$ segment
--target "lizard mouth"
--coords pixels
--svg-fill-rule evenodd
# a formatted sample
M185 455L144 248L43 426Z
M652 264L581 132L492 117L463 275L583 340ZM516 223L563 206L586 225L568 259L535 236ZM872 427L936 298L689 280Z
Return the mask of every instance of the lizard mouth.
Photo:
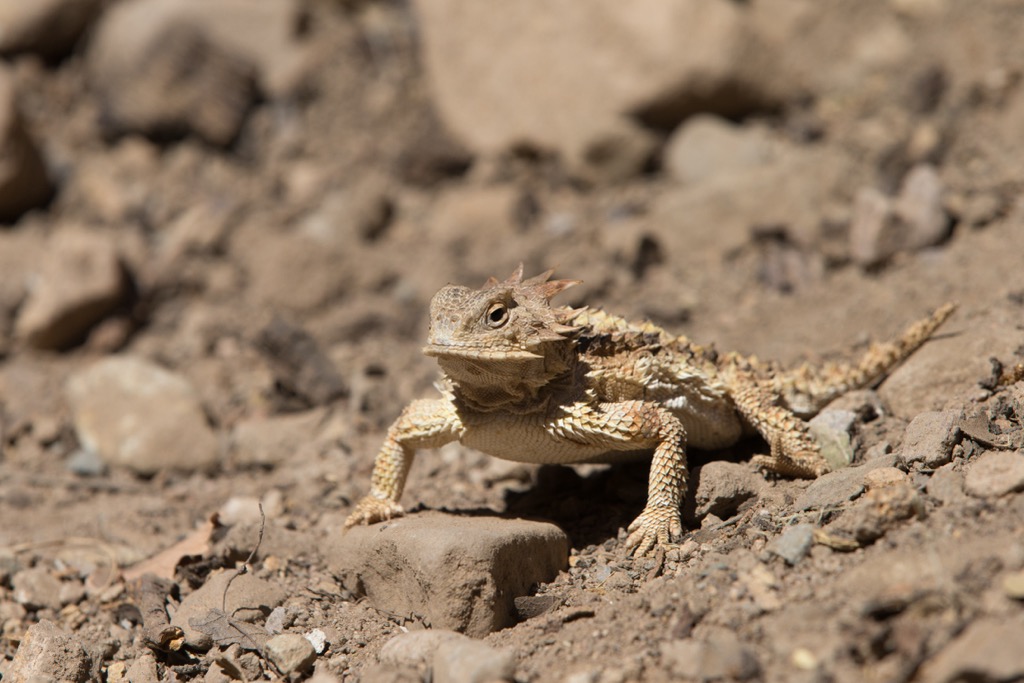
M464 345L428 344L421 349L425 356L437 358L453 358L484 361L534 360L543 358L545 356L523 349L497 349L480 346Z

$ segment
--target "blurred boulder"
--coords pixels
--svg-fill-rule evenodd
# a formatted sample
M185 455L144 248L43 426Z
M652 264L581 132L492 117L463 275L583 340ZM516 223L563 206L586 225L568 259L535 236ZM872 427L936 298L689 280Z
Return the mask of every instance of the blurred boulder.
M942 204L944 187L936 169L929 164L920 164L911 169L904 178L898 196L891 199L872 187L861 188L856 195L853 207L853 218L850 228L850 251L854 261L865 267L878 265L900 251L913 251L940 244L950 236L951 222Z
M89 330L126 300L129 292L128 281L112 236L76 227L59 231L52 236L34 271L29 277L27 297L19 312L14 333L35 348L57 350L66 348L82 341Z
M492 153L523 144L558 150L585 176L596 159L598 176L620 176L623 162L637 170L646 150L634 134L628 144L604 144L623 140L622 131L638 122L665 130L698 110L733 116L773 107L795 95L801 89L796 79L788 76L780 58L785 42L759 30L745 4L718 0L682 0L668 3L657 0L624 3L608 0L586 3L535 0L497 4L458 0L418 0L414 5L422 32L424 60L437 108L453 133L476 152ZM621 161L607 158L620 151L626 157Z
M141 475L151 475L163 470L193 471L210 469L219 461L221 444L209 426L198 396L190 383L183 377L143 359L129 356L116 356L102 360L70 377L67 383L66 394L76 432L83 447L97 453L108 465L125 467Z
M769 165L779 158L778 144L772 140L766 128L753 125L739 126L717 116L695 115L677 128L667 142L663 157L663 166L671 176L682 183L691 184L744 171L752 168Z
M128 0L109 8L99 24L86 62L92 85L100 95L107 123L115 133L138 132L157 138L194 134L215 145L231 144L259 90L268 97L282 96L294 90L307 55L294 37L301 22L300 5L294 0Z
M0 0L0 56L26 52L36 54L48 60L57 60L68 54L86 29L99 13L102 0Z
M13 79L7 68L0 68L0 221L13 221L26 211L48 201L53 190L45 165L35 143L27 131L17 106L17 95Z

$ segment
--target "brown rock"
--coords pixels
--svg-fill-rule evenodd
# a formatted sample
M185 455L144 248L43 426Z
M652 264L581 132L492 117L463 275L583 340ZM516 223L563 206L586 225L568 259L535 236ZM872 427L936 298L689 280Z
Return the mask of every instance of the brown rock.
M797 244L814 244L820 239L820 207L848 173L850 163L847 158L832 151L818 150L811 151L799 150L780 159L771 165L709 179L698 184L675 187L659 194L653 204L648 221L652 238L657 240L663 250L684 267L688 265L706 267L707 259L724 258L749 244L752 228L759 226L776 226Z
M906 428L900 450L900 454L906 462L922 462L926 467L935 468L950 462L953 448L959 441L962 435L959 424L963 417L962 410L947 410L945 411L930 411L917 415Z
M937 683L950 683L968 680L991 681L1012 681L1024 678L1024 648L1008 646L1018 642L1024 630L1024 615L1018 614L1007 617L983 617L971 624L949 644L943 648L929 661L924 664L917 677L921 680Z
M830 533L836 532L854 538L860 544L872 543L900 522L913 516L923 514L923 504L916 490L905 473L893 467L881 467L867 472L864 479L867 492L835 522L826 527L826 531Z
M0 35L0 54L7 55L23 52L31 52L50 60L59 59L70 51L83 32L96 17L101 7L101 0L34 0L28 3L21 0L0 0L0 26L4 27Z
M433 680L437 683L494 683L514 680L515 664L514 651L506 648L500 649L492 647L483 642L466 637L466 638L441 641L433 655Z
M845 468L827 473L811 482L795 501L793 506L798 510L825 509L839 506L861 495L865 488L865 478L870 471L883 467L891 467L896 461L896 456L891 454L871 460L863 466Z
M43 567L35 567L18 572L13 576L12 581L13 596L15 601L31 609L49 608L55 610L59 609L63 605L60 598L61 582L50 570Z
M756 677L760 672L760 665L754 651L739 641L735 635L726 633L717 633L706 640L689 639L670 641L663 643L660 651L662 663L674 675L682 678L696 680L709 680L726 679L745 680Z
M972 496L982 498L996 497L1024 489L1024 453L1014 452L988 451L982 454L971 464L965 475L964 484L964 491Z
M316 659L316 653L312 644L303 635L292 633L287 633L275 636L267 640L263 648L264 653L282 675L288 675L301 672L309 668Z
M59 231L49 240L49 248L38 265L34 284L16 322L15 333L34 347L44 349L63 349L83 340L89 329L118 307L127 296L128 286L123 267L112 238L102 233L74 228Z
M49 200L53 191L46 167L35 143L25 128L17 103L17 95L11 75L7 68L0 64L0 221L12 222L27 210L40 206ZM32 3L18 3L28 5Z
M533 584L551 580L567 563L568 540L563 532L551 524L515 519L459 516L428 513L402 518L385 524L353 528L332 542L328 550L331 565L349 591L366 595L377 608L393 612L422 614L435 627L453 629L476 638L513 623L515 613L514 598L527 593Z
M0 270L4 275L0 280L0 331L6 326L8 316L13 317L14 312L22 303L27 294L31 274L37 267L46 252L46 243L42 235L35 231L27 230L0 231Z
M162 0L134 0L117 4L106 12L94 36L87 63L91 84L100 96L107 122L117 133L138 132L156 138L176 137L192 133L215 145L227 145L234 139L255 96L254 80L255 68L250 61L212 39L207 31L175 3Z
M904 178L894 206L895 213L908 228L902 247L909 250L915 250L939 244L948 236L951 224L943 206L943 185L936 169L929 164L919 164L910 170Z
M990 358L1014 358L1016 351L1024 342L1024 330L1020 329L1020 311L1013 304L997 304L980 311L966 311L956 314L945 325L940 332L893 371L878 389L879 394L894 415L908 419L926 411L939 410L973 400L977 396L979 380L991 375Z
M779 45L761 34L741 5L693 0L666 4L653 0L625 4L609 0L583 5L569 1L504 3L496 7L465 0L423 0L414 4L423 36L424 58L438 110L453 132L477 152L492 153L523 143L560 150L576 166L596 140L619 128L632 116L666 127L699 110L729 115L745 112L792 95L799 87L779 63Z
M243 421L236 425L232 434L232 460L239 465L276 466L287 460L311 441L327 416L324 410L317 410L260 419L256 418Z
M766 130L756 126L737 126L720 117L704 114L692 116L678 128L667 141L663 156L663 167L679 182L688 184L737 173L756 167L770 164L778 155Z
M899 251L913 251L938 244L947 238L951 224L942 203L943 186L935 168L926 163L913 168L904 178L899 195L894 199L890 199L874 188L862 188L856 195L850 229L850 249L853 260L864 267L874 266L887 260Z
M73 635L64 631L52 622L44 620L29 628L4 675L4 683L28 683L36 681L69 681L77 683L90 680L92 665L89 655L80 640Z
M926 484L926 493L946 505L954 505L963 502L966 497L963 487L964 481L963 473L954 469L955 463L950 463L937 468Z
M751 498L756 498L764 486L764 479L745 465L721 461L711 461L702 466L695 476L698 482L694 495L695 509L695 518L699 520L710 513L724 519L734 514L740 505Z
M891 227L893 223L891 200L877 189L866 187L860 189L855 196L849 233L851 259L863 266L871 266L881 262L892 256L899 248Z
M220 443L207 424L206 418L193 388L185 379L143 359L124 356L107 358L75 374L68 380L66 393L76 431L83 446L96 452L110 465L127 467L140 474L152 474L165 469L198 470L211 468L219 459Z
M109 7L95 32L87 62L91 83L99 93L110 124L116 132L135 131L158 137L195 134L215 145L227 145L235 138L258 88L270 98L290 94L299 87L308 57L295 38L301 9L297 0L264 0L256 3L243 0L132 0Z

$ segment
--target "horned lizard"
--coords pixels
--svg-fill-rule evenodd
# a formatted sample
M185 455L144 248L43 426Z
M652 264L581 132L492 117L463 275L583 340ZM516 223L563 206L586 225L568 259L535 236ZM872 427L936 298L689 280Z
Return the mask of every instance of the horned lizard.
M613 462L646 454L651 460L646 507L628 528L627 549L642 556L682 535L680 504L687 485L686 446L714 450L732 445L747 433L758 432L770 446L770 454L754 457L760 468L790 476L815 478L829 469L804 420L840 394L875 382L922 345L956 308L948 303L907 329L895 342L872 345L857 364L830 364L818 369L805 365L792 371L734 353L720 354L646 322L636 323L592 308L552 307L551 298L579 281L550 279L552 270L524 281L521 266L505 281L490 280L479 290L452 285L442 288L431 301L429 339L423 353L436 358L444 374L440 398L412 401L391 426L374 466L370 493L357 504L345 527L390 519L403 513L399 501L415 451L455 441L503 459L535 463Z

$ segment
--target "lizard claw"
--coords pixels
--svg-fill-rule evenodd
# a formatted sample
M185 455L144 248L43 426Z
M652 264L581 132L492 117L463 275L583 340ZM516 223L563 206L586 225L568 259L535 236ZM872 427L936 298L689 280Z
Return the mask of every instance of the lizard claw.
M630 553L637 557L648 556L654 548L668 546L674 539L678 539L682 534L682 527L679 510L671 507L646 507L636 520L631 523L628 528L629 535L626 540L626 546Z
M345 521L345 529L361 524L371 524L392 519L404 515L404 510L401 505L396 502L368 495L359 502Z

